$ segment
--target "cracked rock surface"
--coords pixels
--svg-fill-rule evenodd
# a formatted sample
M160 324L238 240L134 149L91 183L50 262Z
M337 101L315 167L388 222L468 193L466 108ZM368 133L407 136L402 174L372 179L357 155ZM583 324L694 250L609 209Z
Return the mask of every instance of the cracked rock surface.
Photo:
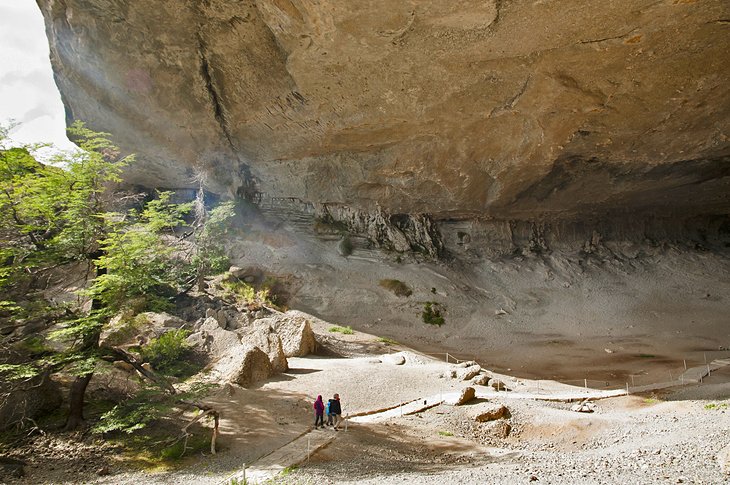
M139 1L37 0L45 16L55 74L69 118L85 120L93 128L110 132L125 150L139 154L128 180L145 186L190 187L194 173L204 173L209 189L220 194L269 199L292 198L315 204L336 204L363 209L383 208L393 213L430 213L438 217L486 215L504 218L528 218L546 214L570 215L618 208L727 213L729 165L728 3L724 1L584 0L514 2L505 0L403 1L372 0L357 2L282 0Z

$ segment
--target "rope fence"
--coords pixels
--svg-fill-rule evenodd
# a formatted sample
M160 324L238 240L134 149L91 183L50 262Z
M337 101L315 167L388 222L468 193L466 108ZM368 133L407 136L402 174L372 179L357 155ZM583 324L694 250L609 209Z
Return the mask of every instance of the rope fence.
M665 388L691 384L703 383L707 377L711 377L713 373L726 366L730 366L730 349L724 350L708 351L694 353L683 358L681 367L669 367L664 371L653 370L649 372L640 369L635 373L627 374L625 379L593 379L588 376L582 379L551 379L561 383L596 390L626 389L627 393L645 392ZM468 362L474 362L484 369L489 369L475 358L465 359L448 352L440 353L423 353L426 355L443 359L446 363L457 364ZM639 357L646 358L648 362L656 356L652 355L641 355ZM536 380L539 393L540 385L540 380Z

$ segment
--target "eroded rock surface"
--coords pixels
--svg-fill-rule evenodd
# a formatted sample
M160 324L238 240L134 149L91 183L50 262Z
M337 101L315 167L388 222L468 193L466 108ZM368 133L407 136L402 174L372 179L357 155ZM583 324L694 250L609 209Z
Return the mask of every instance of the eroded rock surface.
M184 2L150 1L37 0L45 16L55 74L69 118L85 120L94 128L111 132L125 150L139 154L128 180L147 186L190 187L195 173L204 173L210 189L221 194L246 196L265 205L284 200L331 210L354 208L398 214L429 213L439 218L485 215L502 218L528 218L549 214L585 214L597 210L626 209L727 213L730 168L728 59L730 6L724 0L519 2L498 0L352 2L283 0ZM415 234L408 241L391 233L392 245L413 247L416 235L429 233L429 223L415 218L402 225ZM394 232L388 225L372 223L366 229Z

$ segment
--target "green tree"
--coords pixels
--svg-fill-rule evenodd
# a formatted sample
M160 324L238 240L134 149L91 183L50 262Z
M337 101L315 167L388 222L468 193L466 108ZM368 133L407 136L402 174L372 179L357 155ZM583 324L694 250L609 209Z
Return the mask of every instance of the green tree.
M57 155L49 165L38 162L31 153L33 147L9 148L3 145L8 129L0 128L0 294L0 315L13 314L22 321L24 317L22 302L8 298L24 276L33 279L50 267L76 261L89 262L88 288L81 293L91 305L88 311L73 307L72 316L61 320L49 337L67 342L62 350L34 356L23 362L0 361L0 373L7 378L28 379L35 375L62 372L74 377L68 396L69 412L65 428L73 429L82 422L85 393L100 358L110 360L125 359L164 392L173 395L177 392L164 378L144 369L136 357L119 348L101 348L99 343L101 332L112 316L134 303L136 311L159 309L184 290L185 284L212 273L227 268L228 263L221 240L235 211L232 204L224 204L203 215L193 232L196 236L192 254L177 232L184 224L183 217L191 210L191 204L172 204L170 193L158 193L157 197L138 207L122 212L110 211L111 207L118 206L109 187L120 181L122 171L134 158L121 156L105 133L95 133L76 122L70 130L80 149L76 152Z

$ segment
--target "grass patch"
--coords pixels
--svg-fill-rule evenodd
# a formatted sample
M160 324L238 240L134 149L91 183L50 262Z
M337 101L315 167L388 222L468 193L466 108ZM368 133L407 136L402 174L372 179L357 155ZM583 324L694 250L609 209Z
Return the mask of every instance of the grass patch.
M442 305L436 302L425 302L422 314L422 318L423 322L427 324L440 326L445 323L445 319L443 315L444 309Z
M203 452L210 451L210 436L205 436L201 433L192 435L188 439L186 444L184 439L179 441L171 445L162 449L159 454L160 458L164 461L176 461L188 456L192 456Z
M221 285L224 291L224 297L229 298L233 298L235 301L244 305L250 310L255 310L260 309L263 305L275 306L270 296L270 287L264 287L258 290L254 286L242 281L223 281Z
M709 403L704 406L705 411L706 410L714 410L727 409L728 407L728 403Z
M412 291L410 287L405 283L399 280L393 279L384 279L379 282L380 286L392 292L397 296L402 297L408 297L412 295Z
M393 339L386 337L380 337L379 336L378 341L387 345L399 345L399 342L398 342Z
M648 359L652 358L656 358L656 355L650 354L639 354L638 357L641 358Z
M438 431L438 435L441 436L449 437L453 436L453 433L448 431Z
M643 402L646 404L655 404L660 402L658 399L654 398L645 398Z
M340 333L346 335L351 335L355 333L351 327L351 326L333 326L329 328L329 332L338 333Z
M282 471L279 476L284 477L290 474L298 469L298 467L297 465L293 465L285 468Z

